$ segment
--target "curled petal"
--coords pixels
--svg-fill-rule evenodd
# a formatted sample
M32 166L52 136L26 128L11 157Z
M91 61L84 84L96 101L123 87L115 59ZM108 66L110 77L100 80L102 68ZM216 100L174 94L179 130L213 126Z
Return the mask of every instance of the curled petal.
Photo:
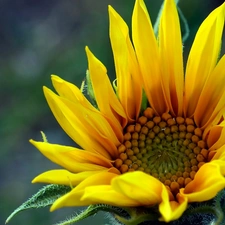
M181 195L185 197L187 197L189 202L199 202L206 201L215 197L217 193L225 187L225 181L224 174L221 173L224 172L224 168L220 166L225 163L218 160L214 160L210 162L205 164L201 167L200 168L196 174L194 180L189 183L182 191L181 189Z
M207 142L208 147L209 145L209 150L213 150L218 149L224 145L225 145L225 121L224 121L218 125L214 126L211 128L209 134L208 132Z
M149 206L154 205L160 202L161 200L161 194L163 186L161 182L155 178L145 173L138 171L134 171L136 172L126 173L117 177L112 180L112 188L116 191L134 200L140 204L138 205L145 205Z
M211 160L219 160L217 159L221 160L225 160L225 146L222 146L222 147L216 150L212 151L214 153Z
M85 192L81 199L83 200L87 200L90 199L95 202L98 203L100 202L104 204L107 204L115 206L132 207L136 206L140 206L140 204L139 202L116 191L109 185L103 185L99 186L91 186L86 188L85 191ZM117 199L120 201L115 201L115 199Z
M161 221L170 222L170 221L178 219L183 213L186 210L188 202L188 198L179 194L178 192L177 197L177 201L174 200L170 201L169 198L168 192L166 188L164 188L162 192L162 201L159 205L159 210L162 216L160 219Z

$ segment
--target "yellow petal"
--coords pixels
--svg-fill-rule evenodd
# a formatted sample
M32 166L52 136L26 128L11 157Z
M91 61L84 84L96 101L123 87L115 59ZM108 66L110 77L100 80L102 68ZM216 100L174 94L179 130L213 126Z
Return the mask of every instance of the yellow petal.
M162 14L159 29L159 48L161 61L161 65L163 73L163 78L162 80L164 88L165 94L171 113L175 116L181 116L183 113L183 99L184 77L183 66L182 45L182 41L178 14L174 0L167 0L164 4L164 8Z
M81 121L83 125L82 129L87 131L86 132L93 137L91 138L97 140L112 157L113 159L118 157L118 155L117 146L120 145L120 141L119 141L117 136L113 130L111 126L102 114L88 109L79 104L75 104L70 102L66 99L60 98L60 99L71 112L77 112L74 114L77 119Z
M51 76L53 85L55 89L60 96L64 97L69 100L73 102L78 102L82 104L83 106L88 108L94 111L97 111L91 104L84 96L79 88L71 83L66 81L59 77L55 75L53 75Z
M169 110L168 109L165 98L164 97L162 83L162 76L160 60L159 51L157 43L155 36L147 10L143 0L137 0L134 9L132 19L132 36L135 49L142 76L144 87L145 92L150 103L152 108L160 115Z
M134 121L137 117L139 115L141 102L142 98L142 82L141 82L139 69L134 51L129 37L129 33L128 28L126 24L117 12L110 6L109 7L110 31L110 37L114 58L117 81L118 92L119 98L128 117L129 121Z
M223 151L218 158L218 160L213 158L212 161L212 163L218 166L222 175L224 176L225 174L225 162L224 164L225 160L225 152ZM223 149L224 150L224 146Z
M225 144L225 121L224 121L218 125L212 127L208 133L207 140L207 144L209 148L209 150L213 150L218 149Z
M57 170L51 170L43 173L39 175L32 180L32 183L42 183L59 184L71 186L75 186L81 182L85 179L95 174L101 172L99 171L88 171L82 172L75 174L70 172L66 170L59 169Z
M82 195L83 196L85 189L86 188L90 186L94 186L98 185L100 187L101 185L105 185L109 184L112 179L116 176L118 176L118 175L113 173L107 172L102 172L97 174L96 174L89 177L83 181L78 185L70 192L61 197L54 202L50 210L52 211L65 206L84 206L97 203L102 203L100 202L96 202L95 199L90 198L86 199L81 199Z
M93 202L92 201L88 199L89 200L84 200L82 201L80 200L84 192L84 190L80 190L72 193L72 191L64 195L55 201L52 205L50 209L51 212L60 208L64 207L81 206L87 206L93 204Z
M123 108L114 92L111 84L106 72L107 72L106 69L102 63L92 54L90 50L86 46L86 52L88 59L89 70L92 84L94 91L95 96L98 106L101 112L106 118L109 122L112 127L120 140L122 140L123 135L122 130L122 126L124 127L125 126L127 122L127 118Z
M120 193L115 191L110 185L102 185L98 186L95 186L87 187L83 196L81 199L85 201L90 200L97 203L113 205L114 206L129 207L140 206L140 204L139 202L124 195Z
M221 162L218 160L214 160L210 162L205 164L201 167L200 168L196 174L194 180L189 183L181 192L182 196L187 197L189 202L199 202L206 201L215 197L218 192L224 188L225 188L225 179L222 173L221 172Z
M135 202L139 202L139 205L144 205L149 206L154 205L160 202L161 200L161 196L162 188L163 186L161 182L155 178L143 172L137 171L129 173L126 173L117 177L112 180L112 188L116 191L131 199L137 201Z
M111 127L103 116L99 113L91 110L85 107L79 103L76 104L64 98L60 97L55 94L50 90L44 87L44 92L49 105L55 117L61 126L70 137L79 145L86 150L91 151L98 152L108 158L112 157L116 157L118 153L116 147L120 144L116 136Z
M38 149L39 149L42 154L53 162L67 169L72 172L78 172L92 170L101 170L105 168L109 168L113 166L112 165L110 161L104 157L98 154L78 149L73 147L65 146L43 142L38 142L31 140L29 141Z
M225 3L214 10L204 21L200 27L197 33L189 55L186 69L185 82L185 112L188 117L190 117L194 114L198 101L200 95L203 89L206 80L211 72L215 66L218 59L221 43L222 31L223 33L224 19Z
M194 116L196 124L200 127L204 127L211 123L212 120L218 115L219 115L219 111L225 107L225 92L224 88L225 80L225 69L224 71L225 63L225 56L223 56L209 76L205 84L199 99L198 102L195 112Z
M216 116L212 119L210 123L207 123L207 127L206 125L203 132L203 140L207 140L208 146L208 147L212 147L210 146L215 143L215 138L216 140L220 137L216 135L219 135L218 129L214 134L213 132L211 136L211 131L215 130L214 129L214 128L219 127L223 127L225 126L225 122L221 121L224 117L222 116L225 116L224 111L225 113L225 109L221 109ZM210 139L211 137L211 141ZM217 136L214 136L215 135Z
M225 161L224 163L225 159L225 145L222 146L216 150L214 155L211 160L211 161L215 160L218 160L223 161L224 167L225 165ZM217 162L219 161L215 161Z
M169 198L168 192L164 186L162 193L162 201L159 205L159 210L162 216L160 219L162 221L169 222L178 219L183 213L186 210L188 202L188 198L184 196L183 196L178 193L176 197L177 199L177 201L170 201Z

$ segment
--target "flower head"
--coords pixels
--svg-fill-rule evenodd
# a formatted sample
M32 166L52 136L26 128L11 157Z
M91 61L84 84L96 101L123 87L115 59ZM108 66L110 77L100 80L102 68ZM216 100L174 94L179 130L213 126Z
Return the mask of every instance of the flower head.
M52 210L65 206L80 206L101 203L122 207L148 207L157 206L161 215L159 219L167 222L178 219L183 213L189 203L205 201L215 197L217 193L225 187L225 124L224 120L225 112L225 56L218 61L224 22L225 10L225 3L216 9L207 17L198 30L188 58L185 74L183 68L182 41L178 14L174 0L165 0L160 22L158 38L155 36L149 16L143 0L136 0L132 18L132 42L129 36L128 26L113 8L109 5L110 37L114 58L116 74L116 91L112 88L105 66L94 56L87 46L86 49L89 74L97 107L96 109L85 97L80 89L74 85L54 75L52 81L57 95L44 86L44 92L48 103L56 119L64 130L80 147L78 148L30 140L47 158L65 168L45 172L36 177L32 182L44 182L48 183L70 185L74 187L71 191L60 198L52 205ZM148 102L146 108L142 108L143 92L147 97Z

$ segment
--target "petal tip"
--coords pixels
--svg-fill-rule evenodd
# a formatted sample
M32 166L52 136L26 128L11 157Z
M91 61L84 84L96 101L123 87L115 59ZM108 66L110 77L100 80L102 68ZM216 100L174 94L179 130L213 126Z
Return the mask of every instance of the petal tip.
M108 11L112 10L114 8L110 5L108 5Z
M50 212L52 212L56 210L57 209L59 208L53 203L53 204L50 208Z
M43 86L43 88L44 94L45 94L51 90L45 86Z
M113 17L116 17L117 14L118 16L118 14L114 8L110 5L108 7L109 17L110 19L113 15Z
M88 51L90 51L89 47L87 46L85 46L85 50L87 54Z

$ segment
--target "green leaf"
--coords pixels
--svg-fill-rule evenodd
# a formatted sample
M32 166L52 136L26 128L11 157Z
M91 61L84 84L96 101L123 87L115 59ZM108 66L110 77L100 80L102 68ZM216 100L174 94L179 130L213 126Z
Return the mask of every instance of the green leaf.
M7 223L18 213L24 210L34 208L42 208L53 204L53 202L61 196L65 194L71 190L71 188L67 186L62 185L58 185L52 184L53 185L49 185L45 186L41 189L29 199L17 208L7 219L5 223Z
M120 216L126 218L130 218L130 216L128 212L123 208L121 208L104 204L97 204L95 205L90 205L87 209L83 211L79 214L74 215L67 219L56 224L54 225L70 225L86 218L95 214L99 211L104 211L112 213Z

